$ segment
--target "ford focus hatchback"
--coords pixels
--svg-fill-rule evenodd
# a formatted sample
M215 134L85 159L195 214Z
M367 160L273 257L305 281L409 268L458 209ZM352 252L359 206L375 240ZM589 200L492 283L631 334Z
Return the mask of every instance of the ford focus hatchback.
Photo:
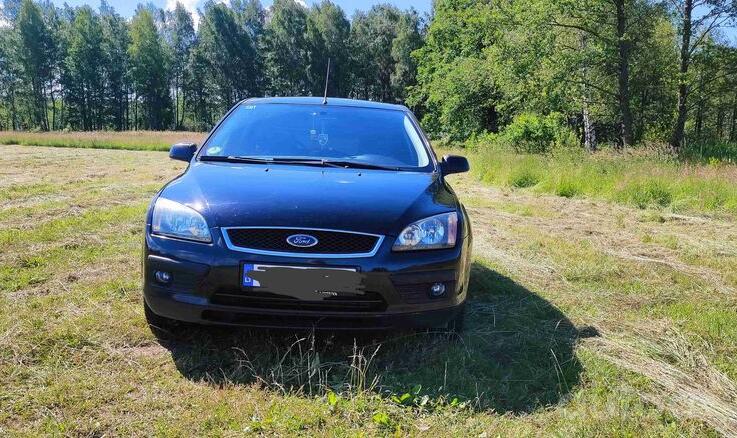
M439 161L412 113L404 106L341 99L295 98L248 99L236 105L213 130L201 147L190 144L173 145L169 157L190 163L185 172L167 184L152 200L147 216L143 261L145 313L151 325L160 327L174 320L205 324L287 328L358 329L387 329L403 327L461 329L468 286L472 235L467 213L444 178L448 175L469 170L464 157L448 156Z

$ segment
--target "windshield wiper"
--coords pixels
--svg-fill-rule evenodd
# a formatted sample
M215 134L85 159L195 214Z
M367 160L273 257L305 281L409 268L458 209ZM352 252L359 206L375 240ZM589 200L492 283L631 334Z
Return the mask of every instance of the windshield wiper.
M370 169L381 170L401 170L397 167L390 167L361 162L303 158L272 157L268 158L263 158L240 156L214 156L206 155L200 157L200 161L223 162L250 163L257 164L276 164L321 166L325 167L346 168Z
M391 170L396 171L401 169L400 167L392 166L385 166L367 163L363 162L351 161L325 160L322 160L323 164L337 167L348 168L366 169L381 170Z
M200 161L221 162L231 162L244 163L265 164L269 164L273 162L271 159L258 158L254 157L227 156L226 156L205 155L200 157Z
M222 162L247 163L258 164L284 164L288 165L292 164L297 165L313 165L336 167L345 167L339 165L325 162L325 160L321 159L297 158L275 157L264 158L241 156L212 156L206 155L199 158L201 161Z

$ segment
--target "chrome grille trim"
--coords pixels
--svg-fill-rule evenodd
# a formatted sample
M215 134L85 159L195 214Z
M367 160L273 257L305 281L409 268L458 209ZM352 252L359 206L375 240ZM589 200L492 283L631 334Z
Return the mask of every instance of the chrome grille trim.
M334 229L298 227L258 226L243 226L239 227L223 227L221 228L224 241L229 250L253 254L272 256L278 256L302 258L362 258L373 257L378 251L384 240L385 236L376 234ZM369 236L376 237L377 239L375 246L370 252L362 253L348 253L344 254L324 253L299 253L247 248L234 245L229 236L229 230L236 230L239 229L288 230L316 231L331 232Z

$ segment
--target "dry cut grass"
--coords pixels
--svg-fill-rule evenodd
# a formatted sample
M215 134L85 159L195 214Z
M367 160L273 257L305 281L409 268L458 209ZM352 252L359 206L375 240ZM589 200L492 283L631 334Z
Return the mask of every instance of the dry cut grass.
M198 132L156 131L128 131L122 132L106 131L84 132L34 132L0 131L0 145L29 145L62 147L109 149L150 150L167 151L172 144L180 142L191 142L200 144L207 134Z

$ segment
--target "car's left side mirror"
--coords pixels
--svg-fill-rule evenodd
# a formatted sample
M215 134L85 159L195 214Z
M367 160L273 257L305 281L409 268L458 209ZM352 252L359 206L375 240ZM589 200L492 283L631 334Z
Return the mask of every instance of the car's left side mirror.
M189 162L192 158L197 150L197 145L190 143L177 143L172 146L169 152L169 156L171 159Z
M446 175L467 172L471 169L468 161L466 157L454 155L445 155L440 163L440 167L442 174Z

